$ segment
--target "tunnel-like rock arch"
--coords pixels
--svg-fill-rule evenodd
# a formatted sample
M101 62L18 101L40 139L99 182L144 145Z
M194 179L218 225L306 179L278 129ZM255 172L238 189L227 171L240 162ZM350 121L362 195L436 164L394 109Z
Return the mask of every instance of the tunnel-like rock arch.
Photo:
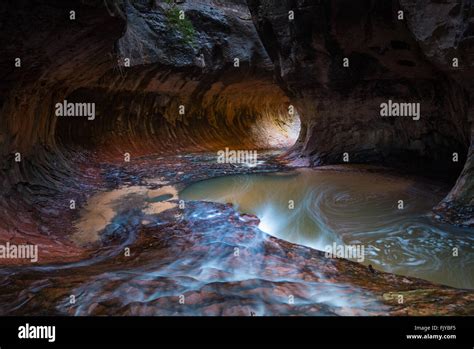
M338 183L352 182L351 171L365 178L367 188L378 175L404 178L400 191L412 189L411 173L446 178L455 187L435 209L442 224L426 214L418 221L394 226L395 237L378 224L367 226L370 244L374 231L401 240L402 252L410 264L415 259L405 247L412 230L420 228L422 251L417 263L448 233L436 228L442 225L463 234L457 241L468 247L473 219L473 59L472 4L463 0L338 1L248 0L151 1L147 0L19 0L0 3L2 53L0 60L0 242L35 245L41 249L40 263L2 258L0 314L123 315L377 315L434 314L449 314L473 314L472 291L444 286L412 277L376 271L370 266L327 256L321 251L266 234L264 214L241 211L230 201L180 200L181 189L208 179L234 180L233 175L274 177L258 200L278 202L286 210L293 198L275 198L274 191L286 192L283 183L290 178L304 195L299 207L324 223L323 206L337 213L334 231L360 215L340 208L373 201L372 192L353 201L351 194L328 182L306 182L301 174L325 173L331 181L335 173L349 172ZM260 167L218 163L214 152L228 147L265 153ZM380 216L369 206L368 215L384 218L393 209L398 223L409 220L393 208L393 197L384 197ZM189 307L173 301L182 295L198 301ZM297 290L300 302L291 306L284 296ZM392 115L391 103L402 103L405 115ZM423 208L424 213L448 191L443 189ZM319 171L314 167L345 163L389 166L329 166ZM410 295L406 305L395 301L398 293ZM471 261L468 256L455 264L458 270ZM247 193L248 181L233 189ZM69 304L70 295L81 295L77 304ZM288 211L276 211L269 216L285 216ZM440 21L429 22L427 14L439 17ZM328 238L340 239L327 227ZM407 230L407 240L396 233ZM384 181L375 189L383 194ZM69 104L78 109L69 116Z
M264 149L289 146L294 143L299 120L288 113L289 99L274 81L272 63L260 41L244 0L221 5L216 13L211 1L198 3L188 2L183 5L194 26L193 42L185 42L179 29L169 25L170 5L166 3L100 1L85 3L81 2L39 1L33 9L27 0L3 4L1 10L6 19L2 40L6 45L1 64L4 75L0 88L2 94L0 123L2 196L1 206L4 213L0 229L5 237L33 234L44 236L45 225L58 220L45 203L59 194L66 203L69 196L77 198L78 203L85 199L80 183L85 178L83 162L100 163L101 159L121 159L126 152L136 157L152 153L171 153L222 149L229 146L238 149ZM57 104L95 104L95 118L60 115L55 114ZM19 209L30 224L22 226L17 223L16 213ZM61 225L73 219L72 212L65 212ZM79 15L72 21L68 15L72 7ZM45 195L44 204L37 205L38 195ZM16 58L21 59L16 67Z
M317 2L269 1L249 0L249 6L262 41L275 65L280 85L301 113L302 131L293 151L293 157L305 157L311 165L342 163L344 154L354 163L377 163L403 169L417 168L426 174L445 174L455 178L462 172L454 188L448 196L435 210L449 222L468 225L472 225L474 198L472 174L472 106L473 92L472 83L474 75L472 17L474 9L469 1L447 1L442 4L429 1L339 1ZM381 104L392 102L419 103L421 118L391 116L381 117Z

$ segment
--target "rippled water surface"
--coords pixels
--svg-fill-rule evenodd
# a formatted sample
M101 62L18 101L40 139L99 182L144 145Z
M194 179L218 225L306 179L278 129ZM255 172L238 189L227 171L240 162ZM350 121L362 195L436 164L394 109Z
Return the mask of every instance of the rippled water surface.
M377 269L420 278L456 287L474 288L474 231L437 223L429 217L430 209L444 197L446 189L434 184L427 184L423 181L341 168L320 170L302 169L292 173L239 175L215 178L193 184L180 192L180 198L187 200L201 200L235 204L243 212L256 214L261 220L260 229L274 236L296 243L322 250L332 243L364 246L365 259L363 264L371 264ZM398 209L399 200L403 200L404 208Z

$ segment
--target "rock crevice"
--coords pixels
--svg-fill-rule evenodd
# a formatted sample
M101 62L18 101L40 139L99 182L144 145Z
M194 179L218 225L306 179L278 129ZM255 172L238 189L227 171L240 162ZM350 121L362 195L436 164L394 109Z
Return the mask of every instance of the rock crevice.
M443 174L454 179L462 171L461 177L453 190L437 211L445 219L453 223L470 225L474 195L469 175L472 171L472 153L469 149L471 142L472 112L473 36L472 32L473 10L471 2L458 0L439 2L426 0L421 3L410 1L333 1L329 2L249 0L248 4L261 39L274 63L279 84L296 106L301 117L302 131L290 157L305 157L312 166L347 162L384 164L396 168L420 170L427 174ZM416 121L409 117L380 117L381 104L388 101L420 104L420 119ZM459 65L453 65L453 58L458 58ZM289 16L291 10L294 15L293 21Z

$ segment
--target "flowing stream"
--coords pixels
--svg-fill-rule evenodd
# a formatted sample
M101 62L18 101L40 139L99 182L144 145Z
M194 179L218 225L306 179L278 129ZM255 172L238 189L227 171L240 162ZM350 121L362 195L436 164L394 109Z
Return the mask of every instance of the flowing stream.
M334 277L332 264L318 257L307 264L311 250L296 245L289 256L278 243L263 232L288 241L322 250L329 246L363 246L362 263L378 269L460 288L474 289L474 230L440 224L431 217L431 208L443 198L450 189L444 185L426 180L390 175L366 167L340 166L285 171L266 164L268 171L229 175L226 168L214 171L212 179L197 179L186 186L170 182L178 174L188 175L174 168L161 175L95 193L83 208L71 238L75 243L97 249L89 258L70 263L4 267L0 269L0 314L124 315L381 315L391 310L370 291L341 277ZM364 284L364 277L346 265L345 275ZM191 159L208 173L207 158L195 156ZM288 292L296 298L294 306L288 306ZM187 298L185 307L178 301L184 294ZM184 200L186 206L180 210L180 200ZM125 247L131 248L128 257L124 252ZM250 213L259 217L260 223L256 218L242 213Z
M257 215L261 220L259 228L265 232L282 239L324 251L329 246L339 245L364 246L362 263L373 265L376 269L419 278L459 288L474 288L474 237L472 229L464 229L435 222L429 215L430 209L445 196L446 188L440 189L440 185L428 184L423 181L368 172L330 168L323 170L301 169L291 173L237 175L214 178L190 185L179 194L181 199L233 203L243 212Z

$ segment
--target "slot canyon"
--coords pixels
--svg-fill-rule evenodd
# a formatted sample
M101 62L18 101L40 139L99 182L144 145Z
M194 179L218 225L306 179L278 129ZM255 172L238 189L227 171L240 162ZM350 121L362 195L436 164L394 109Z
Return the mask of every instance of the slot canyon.
M19 0L0 2L0 239L0 315L21 315L474 315L474 5L468 0L346 0L324 1L298 0L67 0ZM326 246L363 246L362 258L327 258ZM392 102L419 106L419 114L381 116L381 105ZM218 161L218 154L257 154L255 161ZM37 247L37 259L19 257L21 246Z

